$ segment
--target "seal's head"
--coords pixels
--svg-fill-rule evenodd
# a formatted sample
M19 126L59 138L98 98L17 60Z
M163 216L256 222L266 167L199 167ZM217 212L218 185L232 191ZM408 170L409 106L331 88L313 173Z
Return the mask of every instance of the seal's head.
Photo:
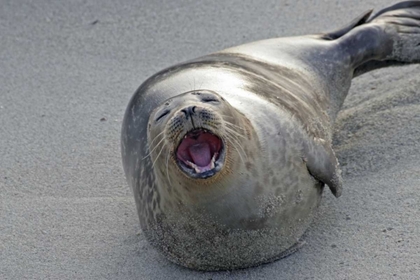
M190 189L213 184L219 185L229 179L229 175L235 163L241 160L241 153L245 153L243 141L247 136L247 127L244 123L244 116L235 109L222 97L213 91L203 90L196 90L181 94L167 100L153 111L149 119L148 139L150 155L156 172L162 172L160 178L165 178L167 185L173 185L182 180L182 186Z

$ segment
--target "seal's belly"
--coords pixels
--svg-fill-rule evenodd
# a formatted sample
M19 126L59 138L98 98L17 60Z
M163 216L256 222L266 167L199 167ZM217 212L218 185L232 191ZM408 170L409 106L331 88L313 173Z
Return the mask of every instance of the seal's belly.
M311 179L298 186L294 185L288 192L279 194L278 188L273 188L273 195L256 195L254 200L248 205L238 201L236 204L230 205L221 202L213 204L213 209L181 209L177 212L168 213L152 231L152 239L171 261L192 268L203 270L217 270L241 268L252 266L272 261L283 256L283 252L290 248L298 242L298 237L302 235L309 225L313 218L321 198L321 186L314 183ZM235 210L249 208L242 215Z

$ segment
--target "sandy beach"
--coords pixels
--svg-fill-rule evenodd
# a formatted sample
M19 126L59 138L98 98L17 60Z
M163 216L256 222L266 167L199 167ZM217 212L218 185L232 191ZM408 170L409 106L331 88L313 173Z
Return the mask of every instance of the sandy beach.
M122 118L129 100L137 88L146 78L167 66L236 45L266 38L307 34L335 30L370 8L377 10L396 2L387 0L345 1L275 0L263 1L136 1L86 0L72 1L2 1L0 16L0 279L297 279L420 279L420 65L389 68L371 72L353 80L352 88L335 125L334 146L343 170L343 195L337 200L329 191L325 191L319 213L304 237L306 245L296 253L277 262L244 270L207 273L192 271L170 263L149 245L141 232L133 196L126 182L122 167L120 149L120 134Z

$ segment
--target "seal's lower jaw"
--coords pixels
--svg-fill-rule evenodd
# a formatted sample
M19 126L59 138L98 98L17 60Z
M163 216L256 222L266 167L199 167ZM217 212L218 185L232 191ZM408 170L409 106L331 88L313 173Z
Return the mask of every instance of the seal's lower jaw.
M177 164L184 173L193 178L204 179L214 176L222 168L225 155L225 151L223 142L220 137L204 129L194 129L186 134L181 141L176 151Z

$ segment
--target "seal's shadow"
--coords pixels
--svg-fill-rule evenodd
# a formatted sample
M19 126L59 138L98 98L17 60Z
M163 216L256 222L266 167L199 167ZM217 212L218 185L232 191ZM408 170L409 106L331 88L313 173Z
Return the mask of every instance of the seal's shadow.
M375 172L394 165L400 160L418 154L418 140L420 136L419 124L420 118L420 92L418 88L420 81L418 74L420 68L416 66L403 67L379 70L363 76L354 80L348 97L336 120L333 143L344 176L356 176L370 172Z

